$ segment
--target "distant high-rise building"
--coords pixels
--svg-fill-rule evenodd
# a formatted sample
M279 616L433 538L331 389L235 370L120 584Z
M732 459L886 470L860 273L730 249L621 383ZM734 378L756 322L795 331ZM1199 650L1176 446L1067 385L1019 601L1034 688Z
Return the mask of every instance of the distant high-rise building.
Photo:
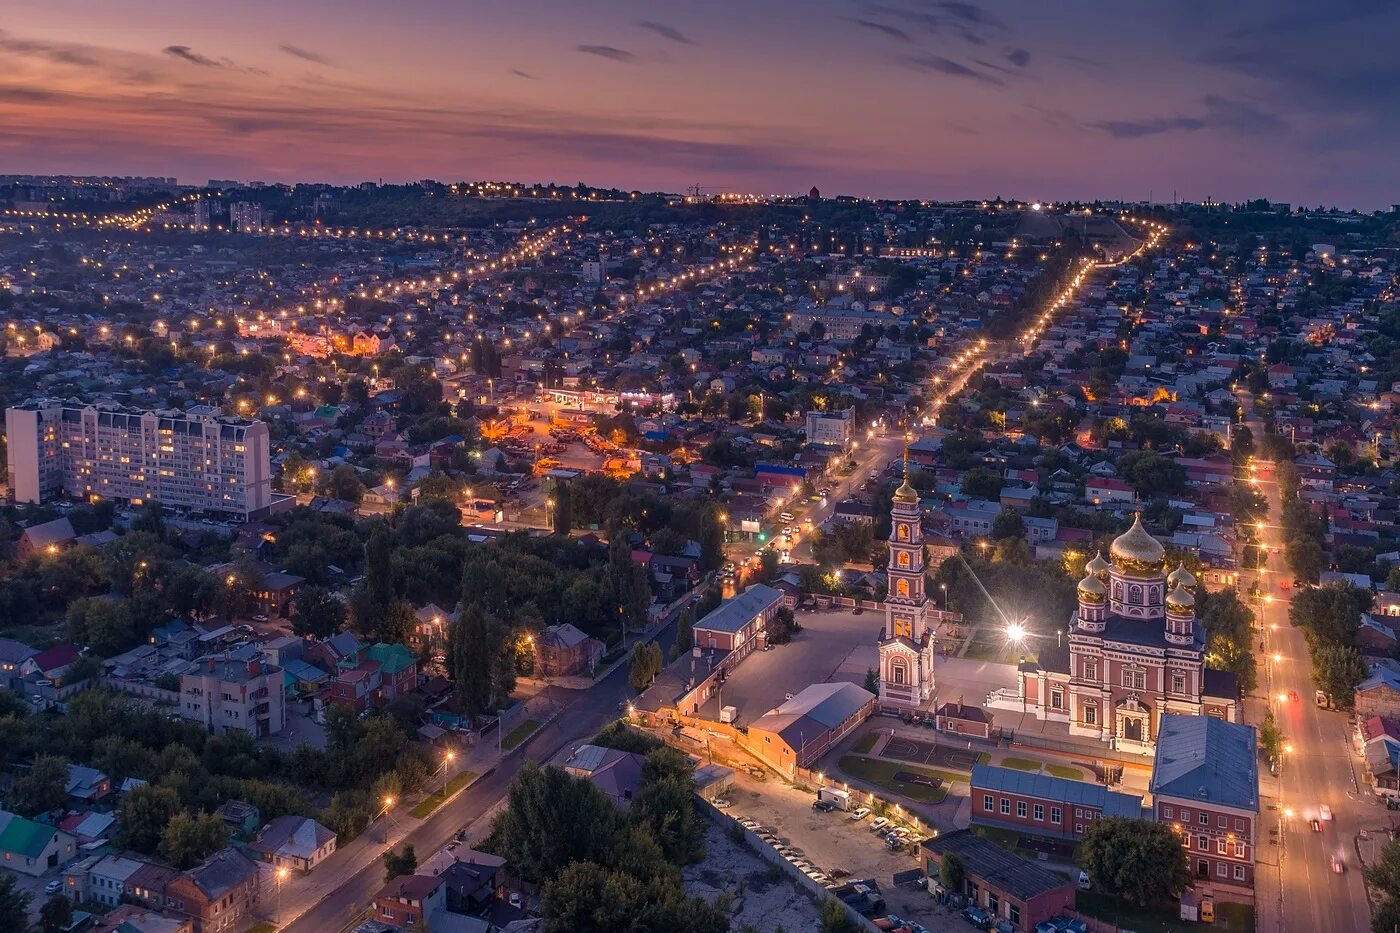
M231 227L236 230L246 232L260 231L264 224L263 211L262 205L254 202L236 202L231 205L229 210Z
M136 504L154 500L172 508L236 515L246 520L265 514L271 503L271 489L268 428L263 422L170 411L156 412L39 400L6 410L10 493L16 502L40 503L63 493L80 497L96 496Z

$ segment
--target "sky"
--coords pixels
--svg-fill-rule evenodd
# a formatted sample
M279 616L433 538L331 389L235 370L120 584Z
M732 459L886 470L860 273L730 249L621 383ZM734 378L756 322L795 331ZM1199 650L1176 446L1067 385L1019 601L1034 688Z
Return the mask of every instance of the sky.
M0 22L0 173L173 175L189 185L219 179L331 182L489 179L680 191L691 185L740 192L849 194L874 197L1187 200L1255 198L1376 210L1400 200L1400 3L1371 0L1027 0L691 0L219 0L7 0Z

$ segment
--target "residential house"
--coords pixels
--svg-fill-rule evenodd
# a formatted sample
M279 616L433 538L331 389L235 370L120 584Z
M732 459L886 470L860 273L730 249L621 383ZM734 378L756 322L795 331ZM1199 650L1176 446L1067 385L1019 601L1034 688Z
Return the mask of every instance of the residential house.
M446 885L444 876L408 875L394 878L384 885L374 897L372 914L375 919L407 929L422 929L426 927L425 918L437 910L446 909Z
M540 676L551 677L572 675L596 667L604 652L604 645L569 623L562 623L546 627L533 641L537 671Z
M591 782L620 807L627 808L640 787L642 774L646 759L644 755L588 744L579 747L564 765L564 769L571 775Z
M28 527L23 530L16 545L16 556L21 560L40 555L52 555L71 546L75 542L77 535L68 518L64 517Z
M0 866L32 876L37 877L72 860L77 853L76 841L72 835L51 825L27 819L6 811L0 811Z
M238 730L256 737L279 734L285 729L285 680L282 668L264 662L259 657L244 662L210 655L199 660L193 669L181 675L181 716L199 722L216 735Z
M1354 705L1357 720L1362 720L1375 716L1379 716L1389 719L1400 719L1400 675L1386 667L1378 666L1372 669L1372 675L1355 688Z
M260 894L260 871L257 863L231 846L215 853L198 866L174 876L165 887L165 912L191 920L194 933L219 933L223 931L241 931L251 924Z
M110 778L99 770L82 766L70 764L68 768L67 791L70 797L88 804L102 802L110 793Z
M337 849L337 834L311 818L286 814L271 821L259 831L249 846L252 851L261 855L263 859L277 867L283 867L308 872Z

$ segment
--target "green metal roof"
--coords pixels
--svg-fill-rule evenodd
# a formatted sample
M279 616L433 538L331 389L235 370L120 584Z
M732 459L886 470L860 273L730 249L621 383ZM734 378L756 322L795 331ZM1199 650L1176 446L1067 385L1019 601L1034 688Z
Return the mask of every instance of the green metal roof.
M15 815L0 832L0 851L11 852L31 858L39 857L56 832L54 827L38 823Z
M367 654L369 658L380 663L382 672L387 674L396 675L414 663L416 659L407 647L401 644L394 644L378 643L369 648Z

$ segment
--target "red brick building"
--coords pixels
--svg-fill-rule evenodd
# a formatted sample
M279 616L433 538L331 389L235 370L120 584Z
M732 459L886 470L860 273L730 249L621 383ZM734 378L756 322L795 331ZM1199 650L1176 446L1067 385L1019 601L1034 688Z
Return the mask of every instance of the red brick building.
M165 886L165 912L190 920L194 933L213 933L242 930L251 925L255 906L259 896L259 868L257 863L234 848L226 848L214 854L202 864L171 879Z
M1256 734L1252 726L1227 722L1210 717L1166 715L1162 719L1150 788L1156 820L1171 825L1181 838L1193 877L1198 883L1253 896L1259 803Z
M1142 797L1111 791L1102 785L986 765L975 765L971 777L972 823L1026 831L1037 835L1078 840L1093 821L1108 817L1143 818Z
M1008 922L1015 931L1031 931L1039 924L1075 907L1075 884L1066 877L1016 855L968 830L959 830L924 841L920 846L920 858L930 879L938 879L940 862L947 854L955 854L964 866L964 890L955 892L985 910L998 920Z

